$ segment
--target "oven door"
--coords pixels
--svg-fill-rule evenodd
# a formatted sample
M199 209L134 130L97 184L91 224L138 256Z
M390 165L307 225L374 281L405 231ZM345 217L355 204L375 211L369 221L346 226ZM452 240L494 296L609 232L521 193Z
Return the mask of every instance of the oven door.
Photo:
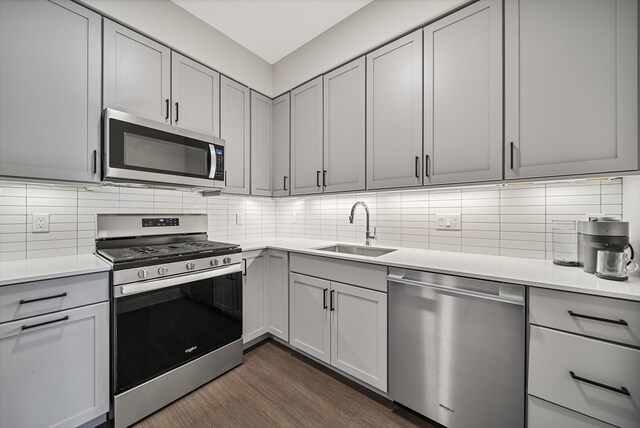
M241 338L242 334L242 283L241 266L237 265L211 271L177 277L114 287L112 336L113 356L113 392L117 395Z
M213 137L185 130L111 109L104 109L104 179L116 181L150 182L181 186L191 186L212 188L224 186L224 141Z

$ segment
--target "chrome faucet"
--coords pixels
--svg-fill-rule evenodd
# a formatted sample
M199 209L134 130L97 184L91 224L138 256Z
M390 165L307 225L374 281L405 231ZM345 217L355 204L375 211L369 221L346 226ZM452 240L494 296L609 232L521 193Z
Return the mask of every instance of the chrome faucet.
M376 239L376 229L374 226L374 232L372 235L370 232L370 215L368 207L365 202L361 201L357 201L353 206L349 217L349 221L352 225L354 222L354 216L355 210L358 205L362 205L364 207L366 214L366 246L370 246L370 239Z

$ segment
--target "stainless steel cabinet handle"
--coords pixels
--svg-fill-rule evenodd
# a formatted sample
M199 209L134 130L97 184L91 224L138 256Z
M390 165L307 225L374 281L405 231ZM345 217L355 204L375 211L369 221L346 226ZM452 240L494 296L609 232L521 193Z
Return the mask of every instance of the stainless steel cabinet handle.
M628 326L628 324L625 320L621 319L618 320L612 319L603 318L594 316L575 313L571 310L569 310L568 313L571 317L581 318L593 320L607 323L616 324L624 326Z
M179 104L177 101L175 104L176 110L176 114L175 123L177 123L179 119Z
M575 375L574 371L569 371L570 375L572 379L589 384L621 394L628 396L631 395L627 388L623 386L619 388L614 387L595 381Z
M417 156L415 158L415 177L418 178L420 177L420 158L421 157Z
M65 321L69 319L69 316L64 316L64 317L52 320L39 323L30 325L23 325L21 326L21 330L26 330L46 325L58 322Z
M62 293L50 296L31 299L21 299L18 304L24 304L37 302L47 300L66 297L68 293L64 292Z

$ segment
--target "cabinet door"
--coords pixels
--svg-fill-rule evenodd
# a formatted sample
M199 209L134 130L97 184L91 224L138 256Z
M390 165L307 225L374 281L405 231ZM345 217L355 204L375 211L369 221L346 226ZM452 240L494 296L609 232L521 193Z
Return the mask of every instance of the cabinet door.
M221 136L225 141L225 193L249 194L250 190L250 92L248 88L222 75L221 80Z
M105 108L112 108L159 121L170 123L170 75L171 71L170 58L170 49L156 42L111 21L104 19L103 26L103 55L104 59L103 70L103 104Z
M243 308L243 343L246 343L266 333L268 328L268 287L266 273L264 256L259 252L246 253L245 262L245 274L243 277L243 294L242 298Z
M331 320L331 364L337 368L369 384L382 391L387 392L387 294L362 288L339 283L331 282L331 296L330 300Z
M220 74L176 52L171 52L172 64L171 85L173 109L172 123L181 128L217 137L219 136L220 104Z
M329 298L330 282L328 281L302 275L290 273L290 344L300 350L326 363L330 363L330 341Z
M273 124L272 117L273 103L271 99L251 90L251 194L255 195L272 196L272 128Z
M0 414L0 427L10 427L78 426L108 412L109 408L109 302L97 304L2 324L0 328Z
M424 117L425 183L452 183L502 179L502 25L501 0L481 0L424 28Z
M418 30L367 55L367 189L376 189L422 185L422 64L422 30Z
M339 68L324 76L324 156L325 192L365 190L365 166L366 162L365 151L366 142L365 137L365 56Z
M99 182L101 97L101 19L99 15L71 1L24 1L10 0L0 2L0 176L86 182Z
M505 178L540 177L633 170L638 169L638 34L637 30L638 10L637 0L567 0L550 2L534 0L506 0L505 8Z
M322 76L321 76L291 91L291 195L322 193L323 147L323 103Z
M269 297L269 333L285 341L289 341L289 274L288 253L281 251L269 251L267 256Z
M273 196L288 196L290 193L290 94L287 93L273 100L273 123L272 128L273 132L272 137L272 182Z

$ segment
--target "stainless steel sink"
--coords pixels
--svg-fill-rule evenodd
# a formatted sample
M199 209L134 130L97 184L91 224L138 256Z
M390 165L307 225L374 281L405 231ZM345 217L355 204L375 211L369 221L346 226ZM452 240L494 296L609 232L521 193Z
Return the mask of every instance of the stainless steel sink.
M356 255L372 257L376 257L396 251L395 249L382 248L340 244L331 245L331 246L316 248L316 250L323 251Z

